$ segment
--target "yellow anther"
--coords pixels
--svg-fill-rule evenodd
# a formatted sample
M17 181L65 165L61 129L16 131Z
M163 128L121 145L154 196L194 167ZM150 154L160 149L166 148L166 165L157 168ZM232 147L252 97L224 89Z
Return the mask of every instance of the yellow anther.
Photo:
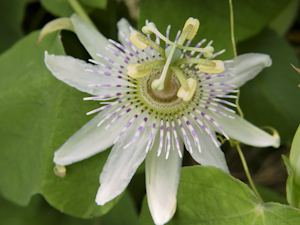
M211 67L213 66L204 65L202 64L199 64L199 70L205 73L209 73L216 74L223 72L225 70L223 61L219 60L210 60L215 63L215 66Z
M133 78L139 78L143 77L147 75L151 72L151 68L143 69L141 69L142 64L132 64L127 67L128 73L129 76Z
M53 170L55 174L55 175L59 176L63 178L66 176L66 167L64 166L59 165L55 165L54 169Z
M184 32L184 30L188 25L192 25L193 27L190 32L187 36L186 38L189 40L194 38L199 28L200 23L198 19L193 19L195 18L190 17L186 22L183 29Z
M187 81L189 89L190 90L185 89L182 85L180 88L178 92L177 91L177 95L180 99L181 98L185 101L189 101L193 96L195 92L197 83L197 81L191 78L187 79Z
M142 35L140 33L134 30L131 33L130 37L129 38L132 43L137 47L142 50L143 50L149 47L149 45L144 42L137 37L138 35Z

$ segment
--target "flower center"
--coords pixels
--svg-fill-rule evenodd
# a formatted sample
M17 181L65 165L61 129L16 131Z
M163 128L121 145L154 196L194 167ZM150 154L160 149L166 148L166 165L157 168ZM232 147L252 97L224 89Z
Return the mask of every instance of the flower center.
M172 42L158 31L153 23L149 23L141 29L146 34L149 36L147 37L136 31L132 31L129 40L137 47L142 50L144 50L150 46L157 51L162 59L148 62L141 64L132 64L128 65L127 70L128 76L137 79L144 77L151 78L152 81L149 93L157 100L161 102L167 102L173 99L177 99L174 92L177 90L177 97L182 99L187 102L191 100L194 95L196 89L197 83L196 79L186 77L182 70L184 66L183 64L198 64L198 68L203 72L208 73L221 73L224 69L224 65L222 61L218 60L208 60L214 57L213 56L214 49L211 45L204 48L190 48L187 46L183 46L184 42L187 40L191 41L194 37L199 27L199 20L190 17L186 22L182 32L177 40L177 37L174 43ZM184 52L180 49L201 52L206 59L195 57L197 58L183 58ZM151 33L154 33L158 37L166 42L169 46L164 50L160 45L148 38ZM153 79L153 75L149 76L147 75L152 74L155 68L160 68L164 68L159 72L160 76ZM176 79L181 84L178 86L175 81L174 74L177 78Z
M150 73L146 76L140 79L138 79L137 84L138 95L141 102L146 105L150 109L164 113L173 113L181 109L185 106L184 101L180 98L177 97L177 93L180 87L180 83L178 79L175 74L172 74L170 81L170 88L161 91L153 89L151 85L154 80L158 79L161 75L163 68L156 68Z

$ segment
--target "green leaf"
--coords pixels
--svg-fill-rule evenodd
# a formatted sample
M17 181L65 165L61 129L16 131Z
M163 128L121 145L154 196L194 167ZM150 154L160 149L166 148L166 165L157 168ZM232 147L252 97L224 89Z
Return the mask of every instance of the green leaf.
M99 224L108 225L118 225L125 224L136 225L140 225L140 223L138 217L137 211L135 207L134 203L129 193L125 192L121 199L118 202L108 213L103 216L99 218L100 222Z
M134 205L129 193L126 191L120 200L108 213L103 216L95 218L94 220L90 219L82 219L69 216L58 211L53 208L43 199L41 195L37 195L33 196L28 206L22 207L16 205L6 200L0 196L0 211L1 225L46 225L83 225L81 224L88 225L96 224L107 225L116 225L125 224L136 225L140 225L138 218L137 212Z
M175 0L145 0L141 2L140 8L139 29L145 24L146 19L155 23L159 30L164 34L166 29L169 24L172 26L170 36L173 41L178 30L182 30L186 20L190 17L198 18L200 22L200 27L196 36L191 46L195 45L199 41L205 38L208 40L214 40L213 46L214 46L216 52L226 48L226 52L221 57L225 59L228 59L233 57L231 38L230 17L229 1L193 0L187 1ZM263 0L265 1L255 0L249 1L233 0L235 38L237 42L244 40L260 32L290 1L282 0Z
M10 1L0 1L0 19L1 23L0 30L0 53L7 49L15 42L23 36L21 26L21 22L22 22L25 10L24 9L26 4L35 0L12 0Z
M258 186L256 187L259 193L263 200L263 201L268 202L276 202L284 204L287 204L287 200L283 196L269 188L261 186Z
M54 15L61 17L70 17L74 12L74 11L67 0L50 0L52 1L46 0L40 0L43 6L44 7L50 12ZM93 11L90 9L95 8L105 9L107 4L107 0L96 0L98 1L92 0L78 0L79 3L89 12Z
M47 225L65 225L69 224L76 225L80 225L84 224L86 225L90 225L94 224L92 220L87 220L75 218L67 215L63 214L49 206L45 200L39 195L34 195L30 203L27 207L21 207L14 204L6 200L0 196L0 211L1 225L42 225L40 224Z
M300 208L300 129L298 126L298 129L295 135L293 140L289 158L284 157L285 164L286 164L289 176L288 175L286 191L287 189L287 199L290 205L294 206L295 207Z
M278 35L283 36L290 27L295 18L298 14L298 12L299 0L291 0L289 4L283 9L281 13L279 13L277 17L269 24L269 28L273 29Z
M294 173L296 181L297 181L299 182L296 182L300 184L300 127L298 127L297 131L294 137L292 144L289 158L290 162L291 169Z
M218 169L213 167L207 167L195 166L193 167L185 167L182 169L177 199L178 199L177 210L173 218L167 225L182 225L180 224L193 225L207 224L214 225L238 225L242 224L269 225L285 225L283 224L296 225L300 223L300 211L287 205L282 205L278 203L261 203L247 185ZM148 210L146 201L144 201L140 220L145 224L153 224Z
M265 30L261 34L238 45L238 50L239 54L246 52L260 52L268 54L271 56L273 63L271 67L263 70L258 76L241 87L241 93L240 104L246 119L258 126L272 126L279 132L282 144L290 144L294 134L300 121L299 113L300 111L300 104L294 104L299 101L299 89L297 86L299 83L299 75L290 65L290 63L297 65L297 59L295 55L295 51L290 47L286 41L281 38L273 31L269 30Z
M31 196L37 193L41 193L51 205L63 212L80 217L88 218L101 215L107 212L117 200L108 203L102 207L95 204L95 198L99 184L99 176L109 152L107 151L83 161L67 167L67 174L65 178L56 177L53 172L53 153L74 133L91 118L84 114L99 105L95 103L87 103L81 100L87 95L57 80L46 68L44 62L44 51L47 50L51 54L64 54L62 45L58 33L53 33L46 36L41 43L37 44L39 32L34 32L22 39L0 57L0 99L1 105L0 116L1 120L0 133L1 150L0 155L0 188L4 197L20 205L26 205L30 200Z

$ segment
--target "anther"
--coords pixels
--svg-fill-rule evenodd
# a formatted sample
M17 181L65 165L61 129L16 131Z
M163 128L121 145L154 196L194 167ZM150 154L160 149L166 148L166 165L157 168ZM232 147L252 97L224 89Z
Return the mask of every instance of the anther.
M197 81L191 78L190 78L186 80L188 81L187 82L189 89L190 90L188 90L182 86L180 88L178 92L177 91L177 95L180 99L181 98L185 101L189 101L193 96L195 92L197 84Z
M215 65L214 66L202 64L199 64L198 69L199 67L199 70L205 73L209 73L216 74L223 72L225 69L223 61L219 60L212 60L210 61L215 63Z
M139 78L143 77L147 75L151 72L151 68L145 69L144 70L138 69L143 65L141 64L132 64L127 67L128 73L129 76L133 78Z
M159 67L165 65L166 60L156 60L154 61L142 64L134 64L128 65L127 70L128 75L133 78L139 78L143 77L147 75L151 72L152 68Z
M138 32L134 30L131 33L130 38L129 38L132 43L137 47L142 50L143 50L149 47L150 46L156 50L164 59L166 59L165 52L163 48L150 39Z
M141 35L140 33L134 30L131 33L130 37L129 38L130 41L137 47L142 50L143 50L149 47L150 46L138 38L139 35Z
M198 19L193 19L195 18L190 17L186 22L184 26L183 31L190 25L192 25L192 29L189 32L189 33L186 38L187 39L189 40L194 38L199 28L200 23Z

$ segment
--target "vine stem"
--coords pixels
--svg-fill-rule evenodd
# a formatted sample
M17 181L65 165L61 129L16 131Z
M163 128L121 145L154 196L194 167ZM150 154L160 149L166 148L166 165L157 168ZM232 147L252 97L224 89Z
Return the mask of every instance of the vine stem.
M235 58L237 55L236 46L234 34L234 20L233 9L232 0L229 0L230 12L230 18L231 34L231 38L233 50L234 56Z
M69 3L73 10L84 19L89 23L96 28L95 24L92 21L84 9L77 0L68 0Z
M239 143L238 143L235 145L239 154L240 158L242 162L243 167L247 177L250 185L252 189L256 195L258 199L262 202L263 202L263 200L260 195L255 186L249 171L248 166L245 159L244 155L242 151ZM237 57L236 45L235 41L234 32L234 22L233 7L232 0L229 0L230 12L230 18L231 34L231 38L234 56L235 57ZM236 104L237 110L239 114L242 118L244 117L243 113L239 105L239 102L240 92L237 93Z
M255 186L249 171L244 155L239 144L240 143L236 144L236 147L237 149L242 162L242 164L250 185L252 189L256 195L258 199L262 202L263 202L263 200L260 195Z

